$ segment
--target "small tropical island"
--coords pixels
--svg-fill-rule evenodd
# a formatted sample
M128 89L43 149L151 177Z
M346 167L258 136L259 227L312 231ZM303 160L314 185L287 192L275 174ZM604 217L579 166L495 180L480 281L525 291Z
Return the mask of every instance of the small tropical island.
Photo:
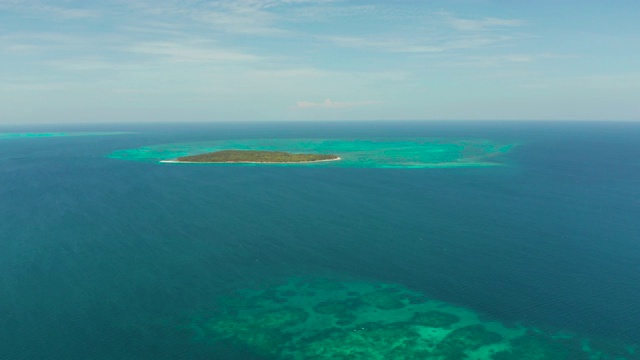
M303 163L340 160L340 156L329 154L307 154L291 153L280 151L233 150L222 150L213 152L195 155L178 157L176 160L163 160L160 162L179 163Z

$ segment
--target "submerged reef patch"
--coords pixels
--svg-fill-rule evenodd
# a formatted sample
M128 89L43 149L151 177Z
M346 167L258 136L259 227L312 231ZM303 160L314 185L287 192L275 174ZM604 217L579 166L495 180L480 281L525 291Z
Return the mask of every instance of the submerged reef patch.
M563 341L554 341L548 337L529 331L526 335L510 340L510 349L495 353L492 360L587 360L594 357L585 352L580 345L575 339L567 339ZM596 357L595 358L606 359L615 359L607 357Z
M427 311L415 312L410 321L413 323L428 327L443 328L448 328L452 325L460 321L460 318L456 315L451 313L447 313L440 311L433 310Z
M482 347L491 345L500 342L503 338L500 334L486 330L481 324L475 324L456 329L448 333L443 340L438 343L433 354L448 360L459 359L464 359L466 356L466 352L476 350Z
M294 278L280 285L265 289L245 290L228 300L218 301L219 306L191 319L188 326L198 341L210 342L219 346L231 346L275 359L294 360L313 359L406 360L410 359L441 360L627 360L638 359L630 346L624 346L617 352L603 351L601 344L596 351L587 345L599 343L567 332L560 336L548 335L537 329L512 324L508 326L468 309L439 301L395 284Z
M381 168L441 168L464 167L484 167L504 164L504 155L509 152L514 144L495 143L487 140L477 139L466 140L450 139L402 138L404 139L286 139L232 140L154 145L134 149L118 150L107 157L118 159L157 162L166 162L199 154L231 151L239 153L244 151L263 152L285 152L293 154L309 154L313 155L334 154L340 161L279 164L238 163L234 164L208 164L216 166L303 166L340 167Z
M359 306L363 304L361 300L357 299L345 299L343 300L331 300L323 301L313 306L313 310L317 313L322 314L332 314L338 316L344 314L348 314L351 312L356 311Z
M421 342L421 336L415 328L403 323L365 323L349 329L336 329L320 336L300 340L299 357L306 359L369 359L374 360L395 359L411 359L420 354L429 355L429 345Z
M364 294L361 298L363 302L382 310L386 310L399 309L404 307L403 301L404 297L399 295L393 287L388 289L380 290L371 292Z

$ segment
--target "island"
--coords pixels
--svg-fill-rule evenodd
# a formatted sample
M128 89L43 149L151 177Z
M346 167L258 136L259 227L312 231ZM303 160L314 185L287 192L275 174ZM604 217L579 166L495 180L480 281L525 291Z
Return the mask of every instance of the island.
M267 151L245 150L222 150L213 152L179 157L174 160L163 160L160 162L179 163L303 163L329 161L341 160L337 155L327 154L310 154L290 153L282 151Z

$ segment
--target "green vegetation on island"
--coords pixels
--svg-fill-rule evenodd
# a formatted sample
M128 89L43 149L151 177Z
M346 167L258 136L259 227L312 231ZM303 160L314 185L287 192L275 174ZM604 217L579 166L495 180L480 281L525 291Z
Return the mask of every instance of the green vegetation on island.
M214 152L207 153L189 156L183 156L176 159L177 162L191 162L214 163L231 163L235 162L242 163L294 163L339 160L339 156L326 154L297 154L280 151L264 151L242 150L223 150Z

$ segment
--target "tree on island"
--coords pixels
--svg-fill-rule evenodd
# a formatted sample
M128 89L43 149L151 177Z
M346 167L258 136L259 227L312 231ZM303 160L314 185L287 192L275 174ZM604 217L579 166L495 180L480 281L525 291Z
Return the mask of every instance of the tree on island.
M280 151L266 151L244 150L224 150L196 155L177 157L176 162L192 162L215 163L232 163L236 162L241 163L247 162L252 163L288 163L311 162L335 160L341 159L337 155L327 154L297 154Z

